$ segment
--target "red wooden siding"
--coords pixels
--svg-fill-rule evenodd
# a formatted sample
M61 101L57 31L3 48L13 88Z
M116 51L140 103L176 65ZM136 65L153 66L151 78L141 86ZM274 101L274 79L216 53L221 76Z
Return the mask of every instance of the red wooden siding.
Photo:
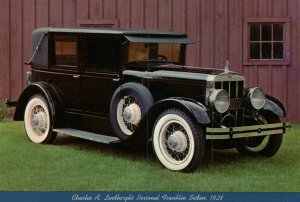
M261 86L269 94L273 95L283 102L287 109L289 119L295 122L300 122L300 71L300 40L298 34L300 27L300 21L298 13L300 12L300 2L296 0L167 0L25 0L0 0L0 83L1 93L0 98L17 98L26 84L24 73L30 69L23 64L30 56L31 33L34 28L46 26L63 27L74 27L80 22L111 22L122 28L139 28L186 32L192 38L195 43L188 48L187 55L187 61L188 65L208 66L222 68L226 60L230 60L233 70L243 73L246 77L246 86ZM243 21L249 17L290 17L290 22L291 60L290 65L243 65L243 53L245 49L243 45Z

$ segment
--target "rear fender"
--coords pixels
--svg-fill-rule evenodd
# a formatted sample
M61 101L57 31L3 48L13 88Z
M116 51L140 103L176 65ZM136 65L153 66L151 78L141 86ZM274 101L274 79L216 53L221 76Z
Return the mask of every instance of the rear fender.
M51 117L54 124L55 125L57 121L58 120L54 117L57 117L59 112L61 112L62 102L63 104L62 99L58 92L53 86L48 83L44 82L36 82L29 85L28 85L19 97L14 116L14 120L16 121L20 121L24 120L24 114L26 106L27 103L31 96L35 95L36 94L41 94L47 100L48 104L49 107L51 111L52 117Z

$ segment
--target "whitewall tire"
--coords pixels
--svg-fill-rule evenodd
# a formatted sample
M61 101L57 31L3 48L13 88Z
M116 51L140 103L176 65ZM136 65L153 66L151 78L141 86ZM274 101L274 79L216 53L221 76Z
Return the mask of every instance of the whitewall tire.
M205 149L205 141L203 133L201 127L192 120L187 114L180 110L176 109L170 109L163 112L157 119L154 125L153 132L153 148L156 155L161 164L167 168L171 170L178 171L191 171L195 169L201 162L203 158Z
M53 141L56 136L56 133L53 133L52 130L53 127L52 124L51 112L45 99L40 95L33 95L28 101L25 109L24 116L24 124L26 133L29 139L34 143L49 143Z

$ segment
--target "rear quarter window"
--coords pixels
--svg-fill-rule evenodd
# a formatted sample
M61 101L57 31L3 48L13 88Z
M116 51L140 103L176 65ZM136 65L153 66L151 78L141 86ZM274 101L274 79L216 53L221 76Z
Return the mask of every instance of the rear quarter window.
M54 38L54 46L55 64L59 66L77 66L78 60L78 40L76 36L67 36L55 35Z

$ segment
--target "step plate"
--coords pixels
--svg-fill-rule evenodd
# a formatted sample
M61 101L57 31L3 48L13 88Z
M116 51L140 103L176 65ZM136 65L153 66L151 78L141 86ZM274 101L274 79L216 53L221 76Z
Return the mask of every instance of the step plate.
M108 144L113 143L117 143L121 140L119 138L115 137L107 136L94 133L83 131L75 129L69 128L57 128L52 130L55 132L60 133L61 133L66 135L80 138L92 141Z

